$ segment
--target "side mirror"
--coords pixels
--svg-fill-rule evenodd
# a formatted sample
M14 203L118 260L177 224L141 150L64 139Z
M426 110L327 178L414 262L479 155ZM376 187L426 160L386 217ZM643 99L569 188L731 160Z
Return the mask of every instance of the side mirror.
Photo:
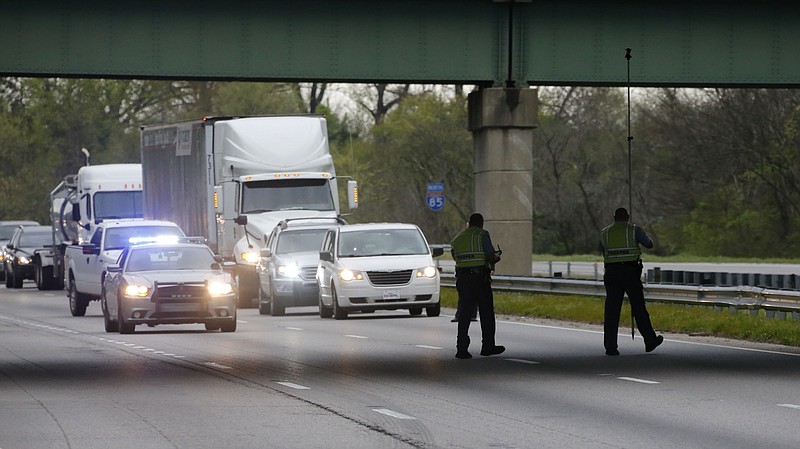
M122 267L120 265L116 264L109 264L106 269L108 273L117 273L122 271Z
M244 226L248 224L248 219L246 215L238 215L234 220L234 221L236 224Z
M263 258L267 257L271 257L271 249L265 247L260 250L260 256Z
M432 249L432 257L434 257L434 258L442 256L444 254L444 250L441 246L437 246L430 249Z
M358 208L359 201L358 196L358 188L357 181L350 180L347 181L348 201L348 205L350 209L354 209Z
M333 261L333 257L331 253L332 252L324 251L320 251L319 256L320 260L325 261L331 262Z
M232 261L224 261L226 262L222 262L222 266L223 270L231 270L235 269L237 265L236 262Z

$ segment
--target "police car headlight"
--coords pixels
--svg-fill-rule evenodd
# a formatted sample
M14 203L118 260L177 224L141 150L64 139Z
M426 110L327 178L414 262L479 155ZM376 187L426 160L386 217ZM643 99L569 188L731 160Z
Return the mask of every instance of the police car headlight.
M208 285L208 290L211 296L222 296L231 294L233 291L233 285L229 283L225 282L210 282Z
M416 270L416 277L420 277L431 278L435 277L437 273L437 269L435 267L431 266L425 266L427 267L420 268Z
M124 291L124 295L128 297L148 297L150 294L150 287L146 285L138 284L131 284L126 286Z
M20 256L17 260L18 265L26 265L30 264L31 260L24 256Z
M277 270L278 274L282 276L295 278L299 277L300 271L299 267L295 265L278 265Z
M256 251L245 251L247 252L242 252L241 255L242 259L247 263L252 264L256 264L259 262L260 256L258 252Z
M348 269L342 269L339 273L339 277L342 281L347 282L355 281L364 279L364 276L362 272Z

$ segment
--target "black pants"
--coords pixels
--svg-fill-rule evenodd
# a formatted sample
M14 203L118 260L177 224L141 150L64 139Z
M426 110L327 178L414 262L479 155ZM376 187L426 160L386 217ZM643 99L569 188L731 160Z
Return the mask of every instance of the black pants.
M482 348L493 348L495 344L495 332L496 326L493 305L493 296L490 277L488 273L483 274L457 273L456 286L459 297L458 330L456 347L458 352L467 352L470 344L469 331L472 316L470 312L477 306L480 317L480 324L482 332Z
M617 341L621 309L624 295L627 294L638 329L644 340L646 345L655 342L656 334L652 326L649 315L646 309L643 292L643 288L640 277L641 273L639 264L607 264L605 267L604 284L607 294L604 311L604 345L606 349L618 349Z

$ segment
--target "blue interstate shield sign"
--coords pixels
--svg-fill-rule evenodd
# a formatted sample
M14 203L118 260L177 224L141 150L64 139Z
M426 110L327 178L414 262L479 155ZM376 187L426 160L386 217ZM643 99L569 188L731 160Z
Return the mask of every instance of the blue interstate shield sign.
M426 201L429 208L434 211L438 211L442 209L445 203L444 187L444 183L429 183L427 189Z

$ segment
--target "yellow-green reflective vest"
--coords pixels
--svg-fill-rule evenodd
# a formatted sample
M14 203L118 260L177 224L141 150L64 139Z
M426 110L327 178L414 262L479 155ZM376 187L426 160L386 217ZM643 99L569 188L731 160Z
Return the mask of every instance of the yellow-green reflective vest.
M603 229L601 233L601 242L604 249L604 263L625 262L637 261L641 255L641 250L635 236L636 228L635 224L624 222L617 222Z
M456 264L456 268L490 267L483 249L483 238L486 231L477 227L468 227L460 232L451 242L452 250Z

